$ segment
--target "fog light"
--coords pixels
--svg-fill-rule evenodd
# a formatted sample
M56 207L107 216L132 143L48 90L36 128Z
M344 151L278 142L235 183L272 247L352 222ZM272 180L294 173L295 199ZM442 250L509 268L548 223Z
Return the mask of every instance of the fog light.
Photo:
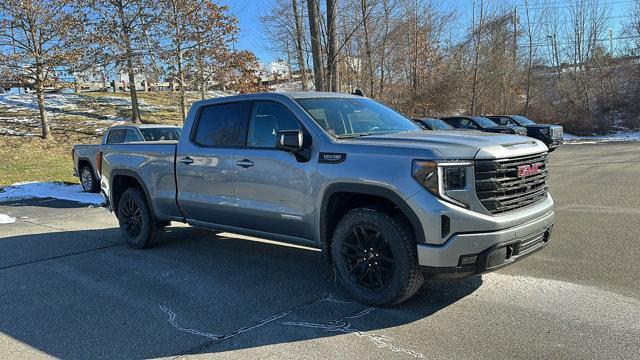
M460 265L463 266L471 265L475 264L477 257L477 255L464 255L466 256L461 256L460 261Z

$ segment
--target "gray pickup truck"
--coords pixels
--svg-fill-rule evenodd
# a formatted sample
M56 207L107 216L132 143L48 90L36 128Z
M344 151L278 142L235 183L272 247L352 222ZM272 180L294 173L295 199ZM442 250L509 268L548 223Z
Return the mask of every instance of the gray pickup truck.
M108 128L100 144L82 144L74 145L72 149L72 158L74 162L74 175L78 176L84 191L96 193L100 191L100 175L97 171L96 162L96 157L100 150L101 144L108 144L125 143L144 141L178 141L181 132L181 128L177 126L149 124L142 125L118 125Z
M333 266L339 283L358 301L375 305L392 305L409 298L418 290L425 278L450 278L476 275L505 266L543 248L549 241L554 221L553 201L548 192L547 147L538 140L521 136L463 131L425 131L409 119L376 101L356 96L331 93L264 93L205 100L193 104L184 125L184 132L177 144L151 143L101 145L101 184L106 206L116 213L124 240L133 248L144 248L153 243L171 221L184 222L194 226L250 235L319 248Z

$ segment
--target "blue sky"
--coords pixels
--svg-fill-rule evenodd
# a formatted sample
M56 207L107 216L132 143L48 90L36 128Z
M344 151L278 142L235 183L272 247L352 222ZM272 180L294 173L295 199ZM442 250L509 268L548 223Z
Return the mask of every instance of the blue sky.
M220 0L222 4L228 5L232 13L238 17L240 29L240 33L236 45L236 49L250 50L254 52L259 59L265 63L269 63L275 60L276 56L266 48L265 43L267 41L264 34L262 25L259 20L260 14L265 12L270 7L274 0ZM621 28L619 24L624 18L628 16L628 9L632 2L631 0L587 0L594 1L611 6L611 26L613 30L613 37L620 36ZM442 8L455 10L459 14L460 18L463 22L471 17L471 0L439 0ZM534 7L545 2L545 0L529 0L530 7ZM560 4L564 1L556 0L546 0L547 3ZM513 2L520 5L524 5L524 0L516 0ZM492 2L492 0L484 0L487 4ZM466 30L466 28L461 28L461 30ZM603 38L608 35L603 34Z

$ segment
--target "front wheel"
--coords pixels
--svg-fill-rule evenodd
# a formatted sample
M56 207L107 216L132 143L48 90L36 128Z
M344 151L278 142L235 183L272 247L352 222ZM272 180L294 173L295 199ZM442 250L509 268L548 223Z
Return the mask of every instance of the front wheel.
M118 207L117 216L122 235L126 243L131 247L139 249L148 247L156 241L164 230L163 224L158 222L152 215L144 193L139 188L128 188L122 195L118 203Z
M339 283L357 300L365 304L387 306L399 303L411 297L418 291L424 280L418 264L416 242L409 225L401 218L376 209L358 208L347 213L339 222L333 234L331 249L332 259Z

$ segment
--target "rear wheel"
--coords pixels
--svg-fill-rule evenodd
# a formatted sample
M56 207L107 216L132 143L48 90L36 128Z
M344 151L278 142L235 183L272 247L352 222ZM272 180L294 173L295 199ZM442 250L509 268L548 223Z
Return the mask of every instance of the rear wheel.
M339 222L334 233L331 248L332 259L339 282L354 298L363 303L374 305L392 305L403 301L414 295L423 283L423 277L418 265L416 243L409 225L401 218L376 209L360 208L349 212Z
M83 166L80 170L79 177L82 187L85 192L95 193L99 191L99 184L93 173L92 169L88 166Z
M117 214L122 235L125 241L129 246L139 249L148 247L156 241L164 230L164 224L157 221L152 215L144 193L139 188L128 188L122 195L118 203L118 209Z

